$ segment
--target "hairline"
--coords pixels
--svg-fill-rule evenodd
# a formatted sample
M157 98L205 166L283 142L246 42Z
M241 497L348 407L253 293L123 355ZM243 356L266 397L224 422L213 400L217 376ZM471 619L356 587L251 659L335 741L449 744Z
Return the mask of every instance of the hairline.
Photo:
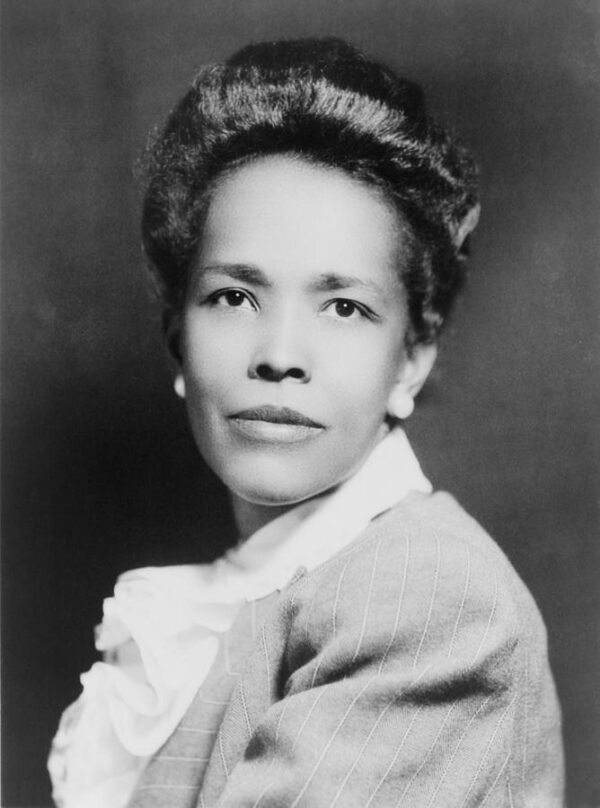
M382 179L374 176L362 175L340 164L332 164L315 154L290 149L279 151L275 150L253 151L244 156L227 161L211 176L203 190L199 194L198 201L202 200L196 243L187 264L185 282L180 291L180 297L173 308L173 313L180 313L183 309L202 245L203 233L213 197L222 181L231 177L248 165L256 165L273 160L289 161L301 166L316 168L341 176L368 192L386 207L393 216L397 230L398 255L396 273L407 306L407 290L403 276L403 270L412 257L414 250L414 231L398 201ZM412 344L415 335L412 320L409 314L406 338L407 346Z

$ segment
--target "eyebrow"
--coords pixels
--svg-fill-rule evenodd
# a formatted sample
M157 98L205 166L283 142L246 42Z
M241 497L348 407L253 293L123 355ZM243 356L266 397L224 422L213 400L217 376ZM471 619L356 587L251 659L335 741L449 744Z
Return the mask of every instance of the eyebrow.
M215 264L201 267L200 275L213 274L224 274L235 280L261 287L269 287L272 285L267 278L263 271L254 265L238 264Z
M343 275L336 273L321 273L310 284L311 290L318 292L336 291L354 288L362 289L380 295L384 293L380 286L374 282L352 275ZM265 288L273 286L267 276L260 268L254 265L238 264L213 264L201 268L201 274L224 274L235 280Z
M379 285L374 282L352 275L341 275L337 273L323 273L310 285L317 291L335 291L353 288L357 288L373 292L379 294L383 294L383 291Z

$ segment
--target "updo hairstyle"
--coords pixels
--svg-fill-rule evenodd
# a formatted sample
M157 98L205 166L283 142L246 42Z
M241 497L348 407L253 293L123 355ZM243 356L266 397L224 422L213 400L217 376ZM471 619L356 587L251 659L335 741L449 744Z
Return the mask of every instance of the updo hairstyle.
M204 66L147 151L147 183L142 222L144 250L163 303L166 319L182 306L191 266L198 252L211 193L221 175L246 162L270 155L288 154L320 166L335 168L381 192L397 211L406 249L399 270L406 293L410 324L406 346L435 343L463 280L469 232L475 226L478 213L475 166L465 149L455 143L427 116L423 92L417 84L401 78L340 39L329 38L261 43L245 47L224 63Z

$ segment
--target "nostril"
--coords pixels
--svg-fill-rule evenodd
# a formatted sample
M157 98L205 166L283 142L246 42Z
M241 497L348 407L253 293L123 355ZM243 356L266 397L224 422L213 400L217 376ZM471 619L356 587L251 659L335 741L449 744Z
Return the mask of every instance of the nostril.
M289 377L290 378L304 381L307 377L305 371L297 367L292 367L282 371L267 363L261 363L255 367L255 376L263 380L277 382Z
M268 381L275 381L282 376L279 374L269 365L264 363L257 366L256 373L258 377Z

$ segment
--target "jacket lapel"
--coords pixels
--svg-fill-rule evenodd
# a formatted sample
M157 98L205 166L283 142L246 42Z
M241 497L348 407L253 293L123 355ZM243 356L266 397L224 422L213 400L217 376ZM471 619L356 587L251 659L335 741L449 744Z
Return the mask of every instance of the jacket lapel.
M194 808L198 804L199 792L209 760L218 743L218 732L233 691L238 681L243 663L248 659L258 628L259 617L263 616L269 597L257 602L253 601L243 607L230 630L221 639L218 654L207 676L179 725L163 746L149 762L142 774L127 808L163 808L166 804L171 808Z

